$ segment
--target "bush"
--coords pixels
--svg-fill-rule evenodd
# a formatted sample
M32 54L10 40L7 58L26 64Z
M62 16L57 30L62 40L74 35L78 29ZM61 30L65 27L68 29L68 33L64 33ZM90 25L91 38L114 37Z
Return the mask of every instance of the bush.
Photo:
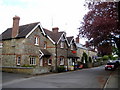
M88 64L86 63L84 63L83 66L83 68L88 68Z
M25 65L25 64L20 67L36 67L33 65Z
M63 66L59 66L58 68L57 66L57 71L60 72L64 72L65 71L65 67Z
M109 59L109 56L105 55L104 54L103 59L104 61Z
M89 62L92 63L92 59L93 58L89 57Z
M81 59L81 60L84 64L84 59L86 64L87 62L88 64L88 56L84 51Z

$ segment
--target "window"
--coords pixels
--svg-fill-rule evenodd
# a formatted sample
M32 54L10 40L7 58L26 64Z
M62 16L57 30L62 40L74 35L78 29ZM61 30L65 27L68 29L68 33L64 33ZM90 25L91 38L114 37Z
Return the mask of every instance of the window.
M30 65L36 65L36 58L34 57L30 57Z
M17 58L17 65L20 65L21 59L21 57L19 55Z
M35 45L39 45L39 37L35 36Z
M0 43L0 48L4 47L3 46L3 43Z
M73 50L73 44L71 44L71 50Z
M64 57L60 57L60 65L64 65Z
M45 40L44 45L44 49L48 48L47 47L47 42Z
M64 48L64 42L62 40L61 43L60 48Z
M52 65L52 60L50 59L48 59L48 65Z

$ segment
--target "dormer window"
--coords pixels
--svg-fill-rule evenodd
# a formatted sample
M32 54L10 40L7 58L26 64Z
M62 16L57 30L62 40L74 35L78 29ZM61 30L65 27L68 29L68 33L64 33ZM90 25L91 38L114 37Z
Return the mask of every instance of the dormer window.
M35 36L35 45L39 45L39 37L37 36Z
M61 41L60 48L64 48L64 43L65 42Z

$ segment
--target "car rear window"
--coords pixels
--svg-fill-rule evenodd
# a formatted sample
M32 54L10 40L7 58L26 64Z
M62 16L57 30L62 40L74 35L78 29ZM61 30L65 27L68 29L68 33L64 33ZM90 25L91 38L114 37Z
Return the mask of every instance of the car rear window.
M114 65L114 63L107 63L107 65Z

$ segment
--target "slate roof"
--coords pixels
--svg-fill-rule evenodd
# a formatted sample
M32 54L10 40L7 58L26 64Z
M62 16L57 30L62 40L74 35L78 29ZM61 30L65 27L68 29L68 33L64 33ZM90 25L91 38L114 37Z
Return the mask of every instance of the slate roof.
M31 30L32 31L35 26L41 22L36 22L34 23L27 24L25 25L19 26L19 33L16 38L16 39L19 38L25 38L26 36L27 34L28 36L28 32L29 34ZM54 42L58 42L58 40L59 40L61 36L64 32L61 32L55 33L47 29L43 28L44 31L46 35L48 35ZM2 40L7 40L12 39L12 28L9 28L1 34L0 37L2 37Z
M51 56L52 55L49 51L45 49L41 49L41 50L45 57L46 56Z
M56 33L53 32L44 28L43 29L48 36L55 42L59 42L57 41L59 40L61 36L64 32L60 32Z
M19 33L16 38L24 38L36 25L40 23L41 22L38 22L34 23L28 24L20 26L19 27ZM2 36L2 40L5 40L12 39L12 28L9 28L1 34Z
M66 57L71 58L80 58L76 55L78 54L68 53L68 56Z
M78 43L76 43L77 47L80 48L87 50L89 49L85 47L81 44L79 43Z

